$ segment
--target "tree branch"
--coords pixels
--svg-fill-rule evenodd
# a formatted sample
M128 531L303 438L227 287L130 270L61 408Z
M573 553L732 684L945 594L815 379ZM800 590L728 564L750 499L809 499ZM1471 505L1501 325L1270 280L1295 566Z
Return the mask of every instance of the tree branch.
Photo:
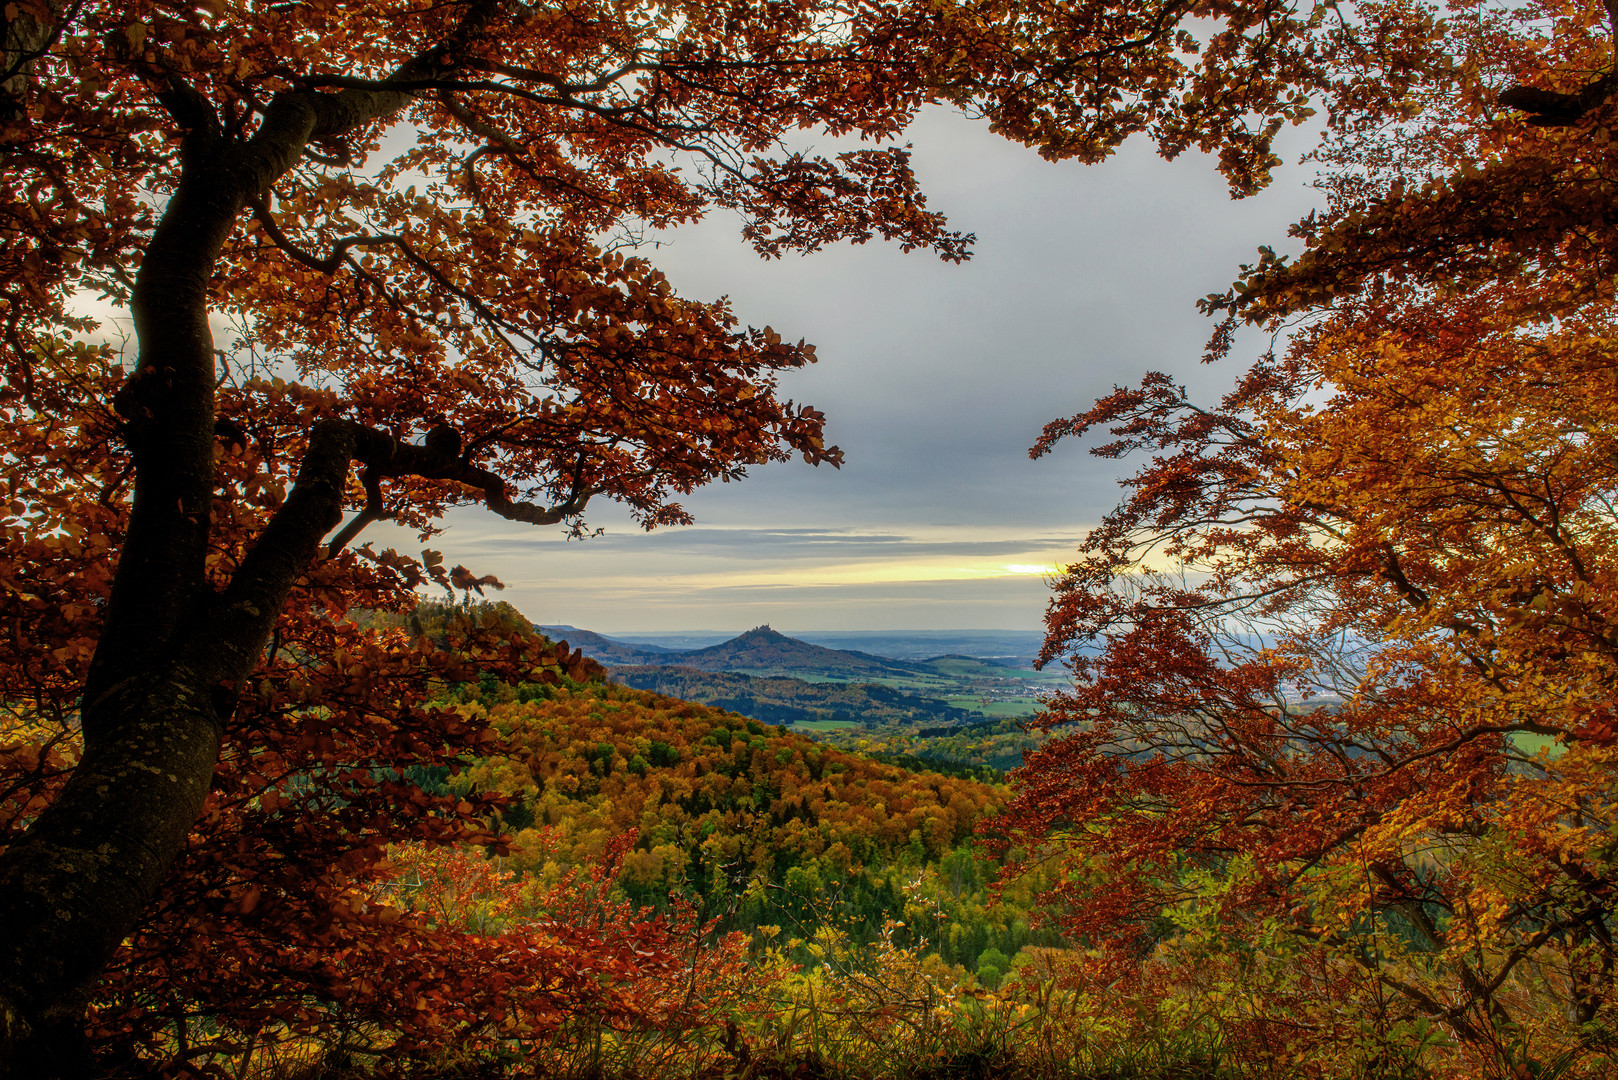
M1608 101L1618 89L1618 73L1609 73L1593 80L1577 93L1563 93L1527 86L1513 86L1502 92L1498 99L1503 106L1529 114L1527 120L1530 125L1545 127L1572 126L1578 123L1583 117ZM1610 3L1607 10L1612 11Z
M579 468L567 497L552 507L510 498L506 481L494 472L468 463L460 453L460 439L442 439L437 428L423 447L401 442L384 432L349 420L327 419L315 423L293 489L243 561L219 601L205 645L210 656L229 655L219 678L237 683L252 670L295 583L320 554L320 539L340 522L349 469L355 460L365 465L361 477L367 496L365 508L326 545L327 558L335 555L367 525L384 517L380 484L386 478L412 476L453 481L479 490L487 507L505 519L536 525L552 525L577 515L600 489L585 486Z
M402 238L394 234L362 235L341 238L334 245L330 255L322 259L302 249L282 231L270 211L267 198L261 194L250 201L255 219L277 247L296 261L323 274L331 275L342 265L349 249L353 247L382 246L389 244L403 244Z
M385 517L380 486L380 477L372 468L365 468L360 475L367 498L364 508L340 531L329 542L325 551L325 558L332 558L352 541L367 525Z

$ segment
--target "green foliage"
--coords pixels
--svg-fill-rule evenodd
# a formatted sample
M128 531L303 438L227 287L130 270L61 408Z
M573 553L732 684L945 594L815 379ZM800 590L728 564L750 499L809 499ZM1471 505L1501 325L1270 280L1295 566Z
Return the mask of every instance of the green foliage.
M460 601L431 599L421 601L409 614L367 609L351 609L346 617L361 627L382 630L403 628L414 637L427 637L440 648L447 647L450 625L457 618L468 619L475 623L492 624L502 632L524 637L543 638L534 629L532 622L512 605L504 601L472 600L468 598Z
M983 950L978 956L976 970L980 982L990 989L998 989L1001 984L1010 965L1009 959L999 950L992 946Z
M1256 871L1249 859L1206 861L1174 867L1184 900L1144 929L1145 975L1105 985L1079 975L1085 954L1042 926L1036 896L1063 884L1052 869L996 884L999 865L986 857L972 830L1006 790L963 776L896 766L735 715L606 683L574 684L528 695L478 682L445 694L450 707L501 732L505 750L460 769L418 770L408 778L423 788L508 795L493 821L512 835L510 858L490 860L487 875L508 875L518 891L554 889L572 874L618 859L612 899L672 914L677 907L713 922L709 936L738 929L750 959L728 991L752 1003L727 1013L729 1025L681 1032L680 1077L810 1075L839 1080L1125 1080L1256 1080L1314 1074L1347 1080L1461 1079L1428 1069L1450 1047L1442 1027L1408 1015L1337 1009L1289 928L1277 919L1230 933ZM584 1012L569 1022L549 1051L557 1075L671 1075L668 1035ZM1576 1061L1548 1060L1527 1036L1501 1033L1512 1056L1500 1078L1596 1075ZM1418 951L1410 926L1391 914L1355 928L1351 947L1386 960ZM504 917L475 892L464 892L442 915L474 934L500 933ZM1330 1032L1333 1058L1288 1058L1288 1024ZM492 1057L464 1063L470 1075L506 1067Z
M1001 718L950 728L922 728L908 746L908 752L921 757L989 767L1003 772L1021 766L1024 752L1035 749L1045 741L1044 734L1027 730L1023 721L1017 718Z

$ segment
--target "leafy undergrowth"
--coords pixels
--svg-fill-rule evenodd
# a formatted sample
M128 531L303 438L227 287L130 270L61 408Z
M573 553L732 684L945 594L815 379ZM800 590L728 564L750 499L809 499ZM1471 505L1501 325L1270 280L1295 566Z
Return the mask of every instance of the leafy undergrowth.
M513 1080L543 1077L559 1080L1075 1080L1231 1080L1293 1074L1253 1066L1227 1054L1219 1027L1153 1007L1123 1025L1097 1024L1078 999L1037 978L1007 984L999 994L950 982L935 961L887 943L863 953L861 967L807 969L781 964L775 952L742 974L741 984L707 989L740 1005L722 1022L695 1027L613 1026L597 1017L578 1016L541 1042L514 1042L502 1050L463 1052L448 1047L437 1060L392 1061L382 1032L351 1029L336 1041L304 1037L265 1044L244 1057L213 1063L214 1075L253 1080ZM839 948L832 955L840 961L850 958Z
M581 1006L517 1027L495 1016L471 1038L443 1041L435 1051L402 1039L397 1031L334 1011L323 1029L260 1029L246 1046L221 1039L213 1052L191 1053L188 1075L250 1080L773 1080L1269 1080L1294 1077L1346 1080L1567 1080L1607 1076L1608 1059L1596 1054L1485 1059L1447 1042L1437 1031L1387 1024L1364 1012L1345 1011L1328 1025L1273 1010L1275 999L1233 978L1218 960L1161 947L1137 979L1106 985L1084 982L1070 950L1029 948L996 990L939 959L924 942L901 945L903 925L891 921L875 942L861 946L835 928L823 927L807 942L766 933L767 946L746 955L744 934L709 940L688 919L666 922L661 937L601 889L619 866L631 833L609 847L607 866L559 891L475 851L413 846L396 851L371 889L374 901L436 930L458 925L472 942L555 942L575 933L610 941L626 927L640 928L644 951L658 955L637 980L632 962L609 972L630 1007L603 1009L595 992L574 994ZM530 988L553 1004L592 981L588 971ZM815 963L794 962L807 949Z

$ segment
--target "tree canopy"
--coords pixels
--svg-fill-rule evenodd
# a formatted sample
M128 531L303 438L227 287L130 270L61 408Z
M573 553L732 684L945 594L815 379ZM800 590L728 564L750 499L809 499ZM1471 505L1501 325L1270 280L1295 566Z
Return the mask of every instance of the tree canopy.
M1060 580L1049 610L1046 660L1068 657L1076 679L1041 721L1064 735L1030 756L1005 824L1031 854L1055 842L1070 871L1055 893L1070 929L1098 943L1096 969L1148 978L1150 948L1176 926L1233 961L1246 948L1288 960L1250 983L1301 1035L1258 1032L1277 1041L1391 1046L1421 1025L1459 1043L1457 1076L1487 1068L1602 1067L1613 1048L1615 693L1615 444L1610 131L1616 117L1612 14L1592 5L1451 6L1442 19L1412 20L1404 46L1425 59L1398 112L1331 126L1319 156L1329 206L1294 229L1304 251L1292 259L1268 251L1207 308L1226 316L1208 358L1230 355L1237 320L1269 329L1272 343L1221 402L1202 405L1160 373L1046 429L1035 455L1066 437L1106 428L1114 438L1091 452L1112 460L1151 454Z

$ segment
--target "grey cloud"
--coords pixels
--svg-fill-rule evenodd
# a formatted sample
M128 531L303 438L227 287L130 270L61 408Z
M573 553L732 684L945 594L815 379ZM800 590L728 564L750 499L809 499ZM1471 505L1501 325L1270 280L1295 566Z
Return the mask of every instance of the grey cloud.
M504 557L531 554L544 559L560 557L582 560L618 559L630 554L651 559L700 555L769 562L810 557L848 559L942 556L980 557L1015 556L1032 549L1075 547L1080 540L1077 532L1018 531L1017 535L987 538L952 539L897 532L877 533L799 528L704 528L700 526L661 529L648 533L624 527L582 540L568 540L557 533L538 530L490 532L486 516L474 508L456 511L446 520L450 527L440 545L461 552Z
M720 565L781 567L796 559L992 557L1053 547L1071 550L1086 524L1099 521L1120 496L1115 477L1130 464L1095 460L1075 444L1035 463L1026 454L1045 422L1081 411L1116 384L1134 384L1146 370L1166 370L1205 398L1219 394L1264 342L1249 335L1230 364L1208 367L1198 362L1212 325L1193 308L1196 298L1224 288L1260 243L1285 248L1286 228L1316 202L1305 168L1282 169L1271 191L1233 204L1209 160L1189 152L1170 165L1136 141L1103 166L1052 165L960 118L930 112L908 135L930 204L980 236L975 258L958 267L875 243L771 262L758 260L721 216L656 238L662 246L647 253L683 294L703 299L729 294L740 321L816 342L821 363L783 377L783 393L826 411L828 436L848 453L842 470L781 463L758 468L741 484L716 484L683 499L698 527L644 534L621 513L592 507L591 523L609 528L600 539L568 544L542 534L518 534L484 514L460 513L436 545L516 582L546 621L644 630L773 622L815 629L994 626L1037 628L1047 589L1040 578L880 586L686 588L681 579ZM769 611L790 599L793 616Z

